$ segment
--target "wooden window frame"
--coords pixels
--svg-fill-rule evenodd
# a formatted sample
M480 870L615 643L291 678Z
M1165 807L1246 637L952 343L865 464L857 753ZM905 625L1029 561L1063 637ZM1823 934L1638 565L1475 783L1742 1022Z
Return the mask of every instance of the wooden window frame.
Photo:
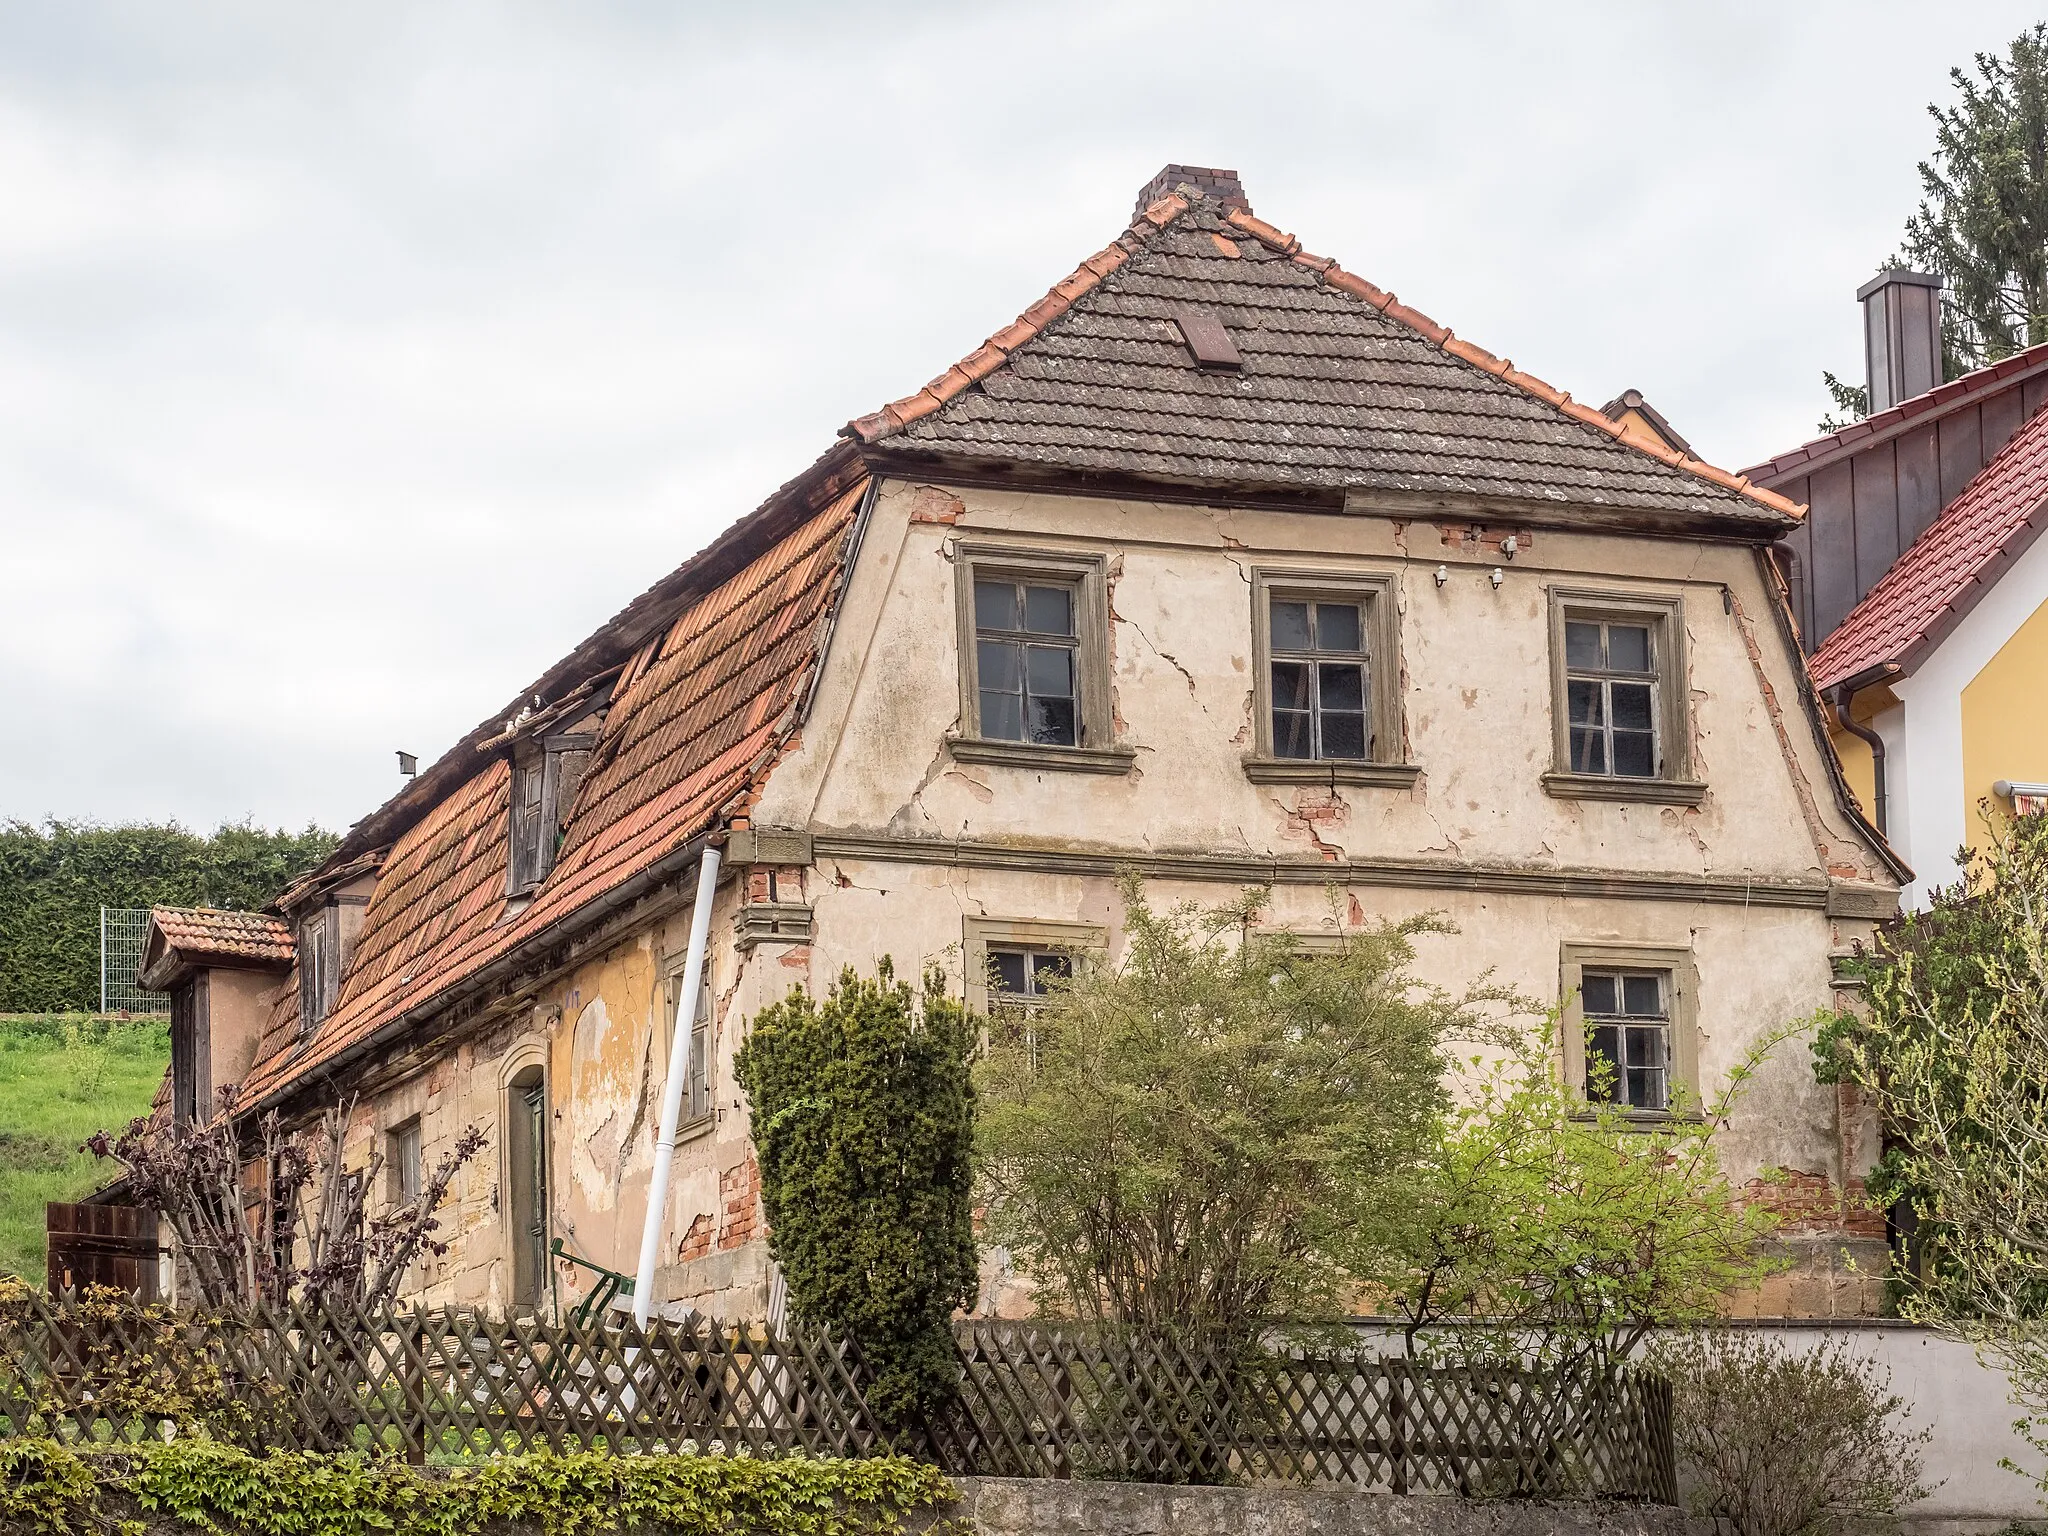
M1090 773L1125 774L1135 761L1135 750L1115 743L1111 704L1110 645L1106 557L1017 546L961 542L955 548L957 637L960 698L959 731L947 740L955 760ZM1064 746L985 738L981 729L974 588L979 578L997 578L1069 586L1074 592L1078 746Z
M1406 734L1401 695L1400 625L1397 578L1389 572L1255 567L1251 575L1255 749L1242 760L1246 779L1258 783L1343 784L1406 788L1417 782L1421 768L1405 761ZM1364 759L1289 759L1275 756L1273 738L1271 603L1276 599L1360 604L1367 671L1366 693L1368 754Z
M692 1023L693 1038L701 1025L704 1038L703 1108L695 1111L687 1079L676 1134L677 1142L694 1138L711 1130L717 1119L715 1089L717 1078L717 1022L712 957L707 949L700 987L699 1003L702 1019ZM660 1005L663 1028L661 1037L663 1072L673 1055L686 957L678 952L662 971ZM691 1057L685 1054L686 1072L691 1070Z
M1553 766L1541 779L1546 792L1554 797L1693 806L1703 802L1707 785L1694 779L1684 598L1680 596L1560 586L1548 587L1548 610ZM1656 668L1655 711L1658 776L1645 778L1575 772L1571 765L1565 631L1567 621L1645 624L1649 629Z
M338 905L330 902L300 914L296 935L300 1005L299 1033L302 1038L316 1029L332 1009L339 992L340 952L340 916Z
M963 920L964 997L969 1007L985 1017L992 1005L988 975L989 949L1010 947L1068 951L1078 963L1106 954L1108 933L1101 925L1053 920L997 919L969 916Z
M598 738L593 733L566 733L533 739L516 747L510 757L510 783L508 791L506 894L508 899L531 895L551 874L565 834L566 825ZM520 784L522 775L537 766L541 777L536 836L529 867L522 867Z
M1566 941L1560 949L1561 1067L1571 1092L1584 1098L1587 1066L1586 1022L1581 996L1584 971L1610 969L1665 972L1669 975L1669 1047L1667 1073L1667 1102L1682 1096L1689 1102L1683 1117L1696 1119L1702 1095L1699 1073L1699 979L1695 957L1689 948L1599 941ZM1674 1111L1644 1111L1618 1106L1619 1112L1628 1121L1656 1124L1680 1118Z
M413 1114L390 1126L385 1132L385 1144L389 1168L388 1203L394 1208L402 1207L418 1196L426 1180L423 1119L419 1114ZM405 1190L405 1147L409 1138L411 1146L416 1187L409 1193Z

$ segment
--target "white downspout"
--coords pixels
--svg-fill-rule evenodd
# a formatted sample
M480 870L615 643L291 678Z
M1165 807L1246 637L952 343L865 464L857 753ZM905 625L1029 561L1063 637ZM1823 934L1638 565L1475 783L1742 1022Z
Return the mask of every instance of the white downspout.
M687 1086L691 1040L702 985L712 908L721 860L719 848L708 845L702 854L680 997L678 1003L634 1289L633 1308L636 1323L644 1327L650 1318L655 1273L664 1222L683 1094Z

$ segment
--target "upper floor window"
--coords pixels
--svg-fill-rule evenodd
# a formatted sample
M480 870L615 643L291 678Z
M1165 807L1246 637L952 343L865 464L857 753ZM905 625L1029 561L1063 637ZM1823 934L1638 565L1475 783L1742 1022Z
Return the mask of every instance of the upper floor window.
M1405 763L1399 691L1398 630L1393 577L1375 573L1319 573L1272 569L1253 572L1257 750L1245 760L1245 773L1257 782L1294 781L1405 784L1418 772Z
M421 1120L418 1116L413 1116L387 1133L387 1154L390 1173L390 1194L392 1203L398 1206L409 1206L418 1200L423 1186L423 1153Z
M686 1077L679 1124L685 1127L708 1122L712 1114L713 1015L711 974L707 966L701 980L689 1034L685 1063ZM672 1052L675 1032L682 1004L683 976L679 969L667 979L668 1047Z
M950 745L961 760L1120 773L1129 768L1134 752L1116 747L1110 722L1106 566L1102 557L962 543L956 550L960 587L961 729Z
M507 896L525 895L535 889L549 875L596 739L590 733L556 735L523 743L515 750L511 772L507 878Z
M976 662L982 736L991 739L1071 747L1080 745L1075 591L1072 585L989 577L975 580Z
M1658 668L1653 628L1648 624L1566 618L1565 651L1570 767L1573 772L1640 778L1655 778L1659 764L1656 698Z
M332 905L315 909L301 920L298 933L297 954L300 989L300 1029L303 1034L315 1027L331 1008L338 988L338 911Z
M1554 762L1543 783L1550 793L1566 797L1698 804L1705 788L1692 780L1684 642L1684 608L1679 598L1551 588L1550 601Z

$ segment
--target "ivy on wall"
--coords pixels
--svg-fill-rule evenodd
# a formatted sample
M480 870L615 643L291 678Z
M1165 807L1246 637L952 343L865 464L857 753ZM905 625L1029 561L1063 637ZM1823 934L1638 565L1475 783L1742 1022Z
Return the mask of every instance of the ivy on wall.
M203 1438L182 1438L167 1444L72 1447L47 1438L0 1439L0 1530L48 1536L139 1536L145 1526L181 1525L253 1536L461 1536L513 1525L553 1536L658 1530L707 1536L887 1536L904 1529L907 1517L935 1514L954 1499L954 1489L936 1469L904 1458L838 1460L681 1454L616 1457L599 1452L488 1457L444 1470L417 1470L389 1456L272 1452L263 1456ZM919 1530L949 1529L954 1521L918 1519Z
M102 906L136 908L159 904L257 910L273 899L291 880L321 863L339 842L335 835L310 825L298 834L230 823L203 837L174 824L105 826L51 820L39 826L19 821L0 822L0 1013L45 1013L96 1009L99 1005L99 911Z

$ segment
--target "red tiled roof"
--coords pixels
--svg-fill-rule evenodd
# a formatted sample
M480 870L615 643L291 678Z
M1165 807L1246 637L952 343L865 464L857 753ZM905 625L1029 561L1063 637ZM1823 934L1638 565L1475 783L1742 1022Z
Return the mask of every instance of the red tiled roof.
M695 598L627 662L566 826L566 839L549 877L525 909L508 916L505 891L510 770L504 756L492 757L401 834L386 856L335 1006L306 1041L299 1041L297 988L283 989L245 1090L252 1104L367 1039L686 845L745 797L781 750L788 717L819 658L819 634L845 556L848 530L866 486L859 481L778 537L762 538L752 560Z
M2041 412L2023 426L1892 566L1813 656L1809 666L1816 685L1825 690L1891 665L1907 671L1928 648L1939 641L2041 530L2048 497L2048 412Z
M189 959L220 958L256 963L290 963L294 954L293 935L282 921L268 914L218 910L153 907L150 914L150 923L165 945Z
M1811 471L1815 465L1877 437L1888 436L1923 417L1943 415L1982 394L2008 387L2017 376L2048 371L2048 343L2042 343L1913 397L1746 469L1743 474L1751 480L1766 484Z
M1126 235L1089 258L1014 321L921 390L849 423L843 431L864 445L940 446L1027 458L1074 457L1081 467L1153 469L1174 456L1152 452L1147 414L1161 415L1165 392L1180 382L1161 375L1149 395L1120 377L1121 411L1088 391L1090 375L1146 356L1138 336L1120 336L1126 354L1059 359L1085 432L1042 395L1052 380L1035 375L999 404L991 395L1022 354L1043 344L1055 322L1095 303L1096 292L1149 264L1165 266L1144 280L1219 289L1223 274L1236 272L1240 248L1223 230L1250 237L1258 254L1278 257L1307 292L1340 295L1391 322L1383 337L1345 338L1335 313L1301 344L1351 354L1360 371L1344 401L1363 402L1379 374L1401 372L1407 398L1427 393L1408 374L1425 358L1433 361L1462 408L1436 411L1405 428L1358 433L1361 411L1331 413L1322 379L1296 381L1301 399L1274 397L1256 403L1274 419L1246 426L1242 402L1235 409L1210 398L1214 389L1174 395L1175 413L1189 418L1168 438L1219 442L1228 425L1241 445L1240 460L1278 478L1441 491L1474 490L1487 468L1507 483L1534 478L1547 499L1600 499L1605 488L1617 504L1666 505L1676 493L1725 516L1766 514L1769 526L1790 526L1804 511L1798 504L1685 453L1629 433L1602 413L1471 343L1331 260L1306 253L1297 239L1247 212L1176 192L1145 207ZM935 438L933 426L972 406L957 433ZM1328 437L1328 465L1303 456ZM1300 298L1274 292L1268 301L1299 309ZM1398 342L1406 351L1388 358L1375 351ZM1134 413L1107 432L1099 423ZM1426 454L1392 451L1421 442ZM1566 430L1560 416L1596 435Z

